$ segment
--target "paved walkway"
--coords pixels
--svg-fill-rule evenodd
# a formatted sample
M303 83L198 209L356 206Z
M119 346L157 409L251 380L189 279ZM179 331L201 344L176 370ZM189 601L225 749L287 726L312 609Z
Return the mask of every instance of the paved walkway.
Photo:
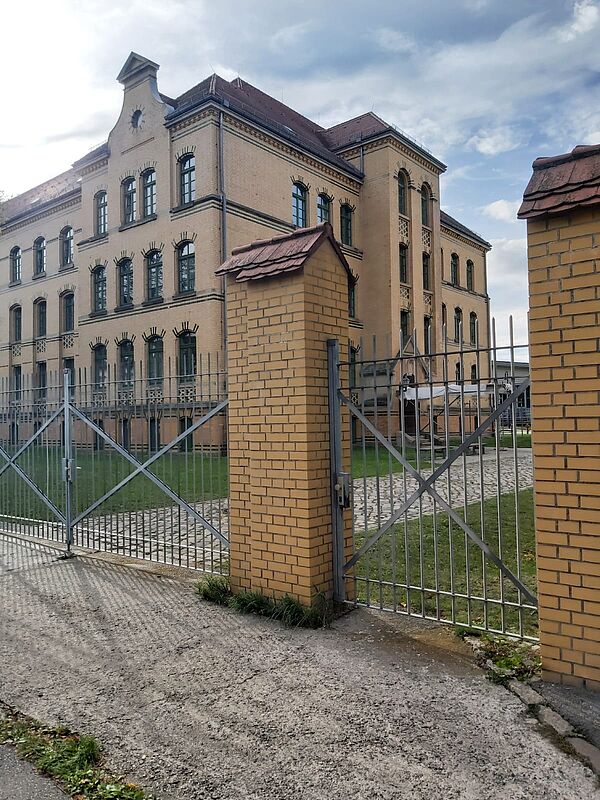
M13 748L6 746L0 746L0 800L64 800L67 796L50 780L39 775L32 766L18 757Z
M111 768L128 775L164 800L433 800L589 800L598 789L592 772L548 741L519 700L500 686L490 684L462 650L464 644L445 629L366 611L349 614L328 631L291 630L199 601L189 585L84 557L56 562L56 551L0 536L0 698L33 717L95 735L104 744Z

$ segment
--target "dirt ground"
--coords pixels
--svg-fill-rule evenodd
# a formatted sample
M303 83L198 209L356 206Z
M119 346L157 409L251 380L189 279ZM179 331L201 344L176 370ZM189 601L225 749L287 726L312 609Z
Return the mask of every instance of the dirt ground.
M0 535L0 699L27 714L95 735L104 744L110 765L165 800L245 799L294 800L402 799L419 800L526 800L589 800L599 789L591 771L545 738L520 701L503 688L490 684L472 662L461 642L445 629L364 611L350 613L327 631L292 630L199 601L187 582L84 557L57 562L57 551Z

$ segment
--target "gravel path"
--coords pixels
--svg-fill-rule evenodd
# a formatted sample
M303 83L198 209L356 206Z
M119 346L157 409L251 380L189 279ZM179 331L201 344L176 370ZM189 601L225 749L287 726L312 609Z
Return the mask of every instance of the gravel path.
M0 536L0 699L31 715L96 735L105 744L111 764L167 800L350 800L438 800L589 800L598 789L591 772L545 739L520 702L501 687L489 683L464 655L447 650L463 646L440 627L405 629L416 624L366 611L351 613L328 631L285 630L281 626L200 602L185 583L84 557L56 562L56 551Z

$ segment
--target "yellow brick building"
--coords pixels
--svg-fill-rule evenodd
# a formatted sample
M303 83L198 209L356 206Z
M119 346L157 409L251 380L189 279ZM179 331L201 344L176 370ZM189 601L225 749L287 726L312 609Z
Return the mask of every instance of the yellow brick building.
M157 83L158 65L132 52L118 76L124 90L123 107L106 143L74 162L71 170L4 203L1 208L0 265L0 374L16 383L29 373L42 385L52 370L80 368L84 380L99 380L112 364L117 376L193 371L198 354L222 350L226 334L223 281L214 272L236 246L328 220L358 282L349 299L349 333L352 341L376 334L393 355L414 329L419 350L426 351L425 331L429 329L433 351L440 348L444 319L452 345L456 347L460 320L466 349L471 348L475 319L483 346L490 340L486 270L488 243L440 210L440 177L446 166L371 112L326 130L238 78L229 82L214 74L174 100L160 92Z

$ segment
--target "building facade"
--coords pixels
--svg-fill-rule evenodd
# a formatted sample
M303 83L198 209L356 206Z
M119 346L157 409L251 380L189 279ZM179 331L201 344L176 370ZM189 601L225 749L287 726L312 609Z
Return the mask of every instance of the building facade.
M116 379L128 380L134 372L158 381L167 370L184 377L195 372L200 354L223 352L226 339L224 282L214 272L236 246L328 221L358 281L349 293L349 329L352 342L376 335L392 355L407 345L424 353L441 350L444 324L450 349L488 345L490 327L485 257L491 245L440 210L440 177L446 166L371 112L326 130L242 80L226 81L214 74L174 100L158 91L158 65L132 52L118 76L124 90L123 108L106 142L74 163L70 170L0 206L0 374L17 386L27 373L41 387L53 370L78 370L79 379L100 384L114 365Z

